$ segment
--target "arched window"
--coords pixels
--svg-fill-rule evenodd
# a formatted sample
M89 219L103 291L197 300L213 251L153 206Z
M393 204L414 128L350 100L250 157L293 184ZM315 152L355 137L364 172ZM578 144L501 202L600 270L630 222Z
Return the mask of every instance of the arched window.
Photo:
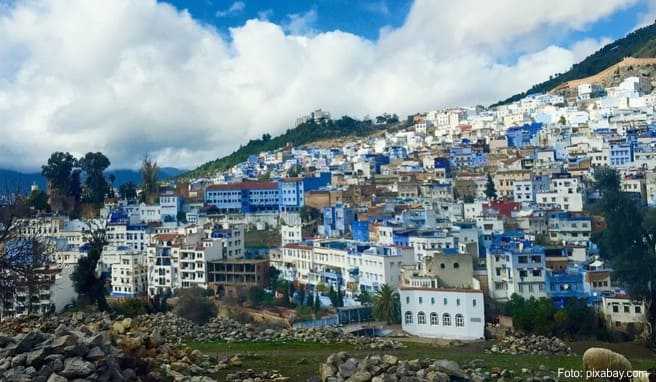
M425 313L420 311L418 314L418 324L426 324L426 317Z
M439 321L438 314L434 312L430 314L430 324L433 325L438 325L439 323Z
M441 263L440 266L441 269L445 269L445 264L443 263Z
M455 326L458 327L464 327L464 318L462 314L456 314L455 317Z
M455 262L453 266L454 266L454 269L458 269L459 267L459 263Z
M405 323L408 324L412 324L412 312L408 311L406 311L405 316Z
M450 326L451 324L451 318L449 314L448 313L444 313L442 317L443 325L446 326Z

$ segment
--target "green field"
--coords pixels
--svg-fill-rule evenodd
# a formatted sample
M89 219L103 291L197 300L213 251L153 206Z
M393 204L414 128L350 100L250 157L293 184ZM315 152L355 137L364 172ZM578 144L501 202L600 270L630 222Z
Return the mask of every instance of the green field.
M444 347L429 343L406 342L408 348L397 350L378 351L370 350L357 350L354 346L345 344L325 344L296 342L288 343L228 343L204 342L202 343L189 343L191 347L213 355L228 356L239 354L243 364L240 368L250 368L256 370L277 370L294 381L305 381L310 377L318 374L319 365L333 352L346 351L358 358L371 354L393 354L402 359L428 358L453 360L462 364L475 359L483 360L487 368L496 367L503 369L509 369L519 372L524 368L536 370L541 364L551 371L560 368L581 369L581 356L548 356L487 354L483 352L484 345L480 343L467 344L460 346ZM574 349L580 354L588 347L593 346L609 347L626 355L632 362L636 369L656 368L656 355L644 348L634 344L602 344L590 342L573 344ZM225 369L219 376L219 380L224 380L226 374L230 373L232 369Z

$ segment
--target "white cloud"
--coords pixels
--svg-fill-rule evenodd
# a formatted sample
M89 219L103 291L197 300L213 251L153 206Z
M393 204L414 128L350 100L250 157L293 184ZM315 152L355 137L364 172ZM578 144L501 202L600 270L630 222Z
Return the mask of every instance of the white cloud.
M366 2L362 4L362 7L366 10L370 12L379 14L384 16L388 16L390 13L390 11L386 1L385 0L382 0L378 1Z
M296 14L292 14L288 15L288 22L283 25L284 29L293 35L297 35L312 34L317 33L313 27L317 20L318 16L316 9L312 9L304 13Z
M258 19L264 20L268 20L273 16L274 12L272 9L265 9L267 10L262 10L258 11Z
M231 29L229 39L221 37L214 29L192 19L189 14L154 0L68 0L28 0L0 10L0 151L0 167L35 170L55 149L81 154L87 151L103 151L117 167L134 167L147 151L165 165L190 167L233 151L241 144L264 133L280 134L300 114L321 106L336 115L376 115L385 111L406 114L447 105L489 103L523 90L557 72L564 71L581 58L604 42L586 39L567 48L550 44L551 32L579 30L631 3L618 0L583 0L554 3L522 0L478 1L416 1L401 28L383 30L378 41L371 41L343 31L318 32L312 28L318 16L316 10L291 18L284 27L264 20L250 20L240 27ZM519 58L508 65L506 58L522 46Z
M219 17L226 17L235 15L240 13L244 11L246 4L242 1L235 1L235 2L231 4L231 6L224 10L220 10L216 12L216 16Z

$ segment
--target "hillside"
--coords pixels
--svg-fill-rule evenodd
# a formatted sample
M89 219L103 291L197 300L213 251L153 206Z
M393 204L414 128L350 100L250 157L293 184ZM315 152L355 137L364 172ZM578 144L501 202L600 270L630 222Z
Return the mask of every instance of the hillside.
M311 121L303 123L292 129L288 129L285 133L274 138L266 134L260 139L252 140L229 155L204 164L182 176L186 178L202 176L225 170L247 160L250 155L256 155L261 152L277 150L288 145L296 146L327 139L331 139L349 136L363 136L395 126L399 122L389 122L385 124L375 124L370 121L361 121L345 116L337 120L326 120L319 122Z
M601 72L622 61L625 57L644 58L649 58L656 57L656 23L636 30L625 37L617 40L605 46L579 63L573 65L571 69L565 72L539 84L535 85L525 92L514 95L491 106L498 106L516 101L528 95L538 93L545 93L569 81L577 80L596 75Z

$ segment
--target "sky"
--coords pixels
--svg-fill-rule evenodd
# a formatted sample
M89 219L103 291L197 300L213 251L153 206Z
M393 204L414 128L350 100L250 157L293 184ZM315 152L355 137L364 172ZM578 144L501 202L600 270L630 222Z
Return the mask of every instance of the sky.
M53 151L68 151L78 155L97 150L107 154L114 168L136 168L147 153L162 165L188 169L231 152L250 139L286 131L298 116L320 107L336 116L347 115L359 117L387 112L404 115L451 106L488 104L522 91L556 73L563 72L605 44L656 20L656 0L570 0L566 1L512 0L358 0L247 0L237 1L215 0L0 0L0 168L37 172Z

